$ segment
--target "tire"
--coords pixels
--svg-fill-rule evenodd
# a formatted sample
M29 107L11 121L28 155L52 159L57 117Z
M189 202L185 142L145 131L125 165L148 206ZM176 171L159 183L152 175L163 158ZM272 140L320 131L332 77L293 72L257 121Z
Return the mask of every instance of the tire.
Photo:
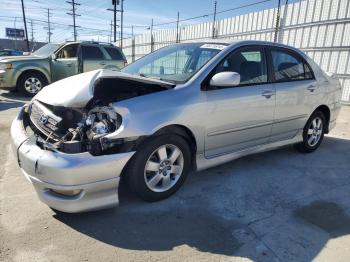
M21 75L19 79L17 84L17 88L20 92L26 96L32 97L33 96L37 94L42 88L48 84L46 78L39 73L35 72L29 72L22 75ZM33 84L32 86L29 84Z
M304 128L303 133L303 141L300 143L295 145L295 148L300 152L305 153L309 153L313 152L319 147L322 142L325 132L327 123L326 119L324 115L321 111L316 111L311 115ZM320 127L317 127L318 123L320 123ZM313 138L315 139L311 139L311 136L315 137ZM315 126L315 122L316 124L316 129Z
M171 135L159 135L146 142L140 146L140 150L136 152L124 171L123 175L126 179L130 189L143 200L150 202L158 201L167 198L176 192L184 182L188 175L191 163L191 153L190 148L185 139L177 135L169 134ZM175 162L170 158L175 155L178 155ZM166 159L164 156L164 146L165 147ZM161 149L161 154L157 152ZM176 150L176 154L172 155L173 154ZM145 167L147 163L148 168ZM161 159L160 155L163 155Z

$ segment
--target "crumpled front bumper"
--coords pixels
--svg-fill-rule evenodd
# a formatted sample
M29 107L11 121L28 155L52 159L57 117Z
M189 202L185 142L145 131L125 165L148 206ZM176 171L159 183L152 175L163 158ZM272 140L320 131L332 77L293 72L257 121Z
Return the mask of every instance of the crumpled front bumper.
M134 152L116 154L108 155L94 156L87 152L76 154L71 154L41 149L36 143L35 139L27 135L23 125L24 107L23 107L11 126L11 133L13 148L18 160L18 163L23 173L32 183L41 201L55 209L66 212L80 212L110 207L118 204L118 189L121 172L128 161L132 156ZM56 192L74 191L79 193L72 195L61 194Z

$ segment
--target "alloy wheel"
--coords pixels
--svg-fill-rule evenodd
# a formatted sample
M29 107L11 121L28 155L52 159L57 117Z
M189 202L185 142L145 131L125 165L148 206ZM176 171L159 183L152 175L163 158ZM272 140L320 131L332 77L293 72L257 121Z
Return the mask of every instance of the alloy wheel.
M24 83L24 87L27 92L31 94L35 94L39 92L42 88L42 84L40 80L38 78L34 77L29 77Z
M183 171L184 165L184 157L182 151L177 146L170 144L166 144L168 145L163 145L156 149L147 160L144 171L144 177L147 187L151 190L155 192L164 192L168 190L174 186L177 182L181 176Z
M310 124L310 125L307 131L307 142L310 147L314 147L320 141L322 134L323 130L323 126L322 119L319 117L315 117Z

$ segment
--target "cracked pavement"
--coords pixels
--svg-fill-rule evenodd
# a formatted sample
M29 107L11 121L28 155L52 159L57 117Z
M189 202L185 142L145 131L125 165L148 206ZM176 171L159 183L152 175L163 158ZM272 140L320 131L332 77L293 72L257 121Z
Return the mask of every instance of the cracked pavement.
M185 261L350 261L350 106L343 106L336 127L324 140L320 148L313 154L300 154L291 147L287 147L274 151L248 156L208 170L191 174L181 189L175 195L164 201L153 203L145 203L134 197L123 184L121 185L120 206L116 208L80 214L56 213L38 200L33 188L21 173L11 150L9 134L10 123L21 105L27 101L17 93L0 92L0 160L2 164L0 168L0 261Z

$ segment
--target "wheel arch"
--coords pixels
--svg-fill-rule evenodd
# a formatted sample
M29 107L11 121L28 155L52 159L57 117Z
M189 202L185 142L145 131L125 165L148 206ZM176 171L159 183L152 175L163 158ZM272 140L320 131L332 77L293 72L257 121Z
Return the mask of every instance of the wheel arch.
M156 131L151 137L159 135L168 134L174 134L184 138L189 145L191 152L191 162L192 168L196 168L196 163L195 158L197 151L197 143L194 135L192 131L187 127L183 125L175 124L171 125L165 126Z
M326 128L325 133L328 133L329 131L330 114L330 110L328 106L326 105L321 105L319 106L314 110L312 114L316 112L317 111L321 111L324 115L326 119Z
M31 73L35 73L40 74L46 81L48 85L50 80L48 77L45 73L40 70L36 69L25 69L27 70L22 71L20 75L18 77L16 83L16 89L18 89L18 85L21 78L26 74Z

